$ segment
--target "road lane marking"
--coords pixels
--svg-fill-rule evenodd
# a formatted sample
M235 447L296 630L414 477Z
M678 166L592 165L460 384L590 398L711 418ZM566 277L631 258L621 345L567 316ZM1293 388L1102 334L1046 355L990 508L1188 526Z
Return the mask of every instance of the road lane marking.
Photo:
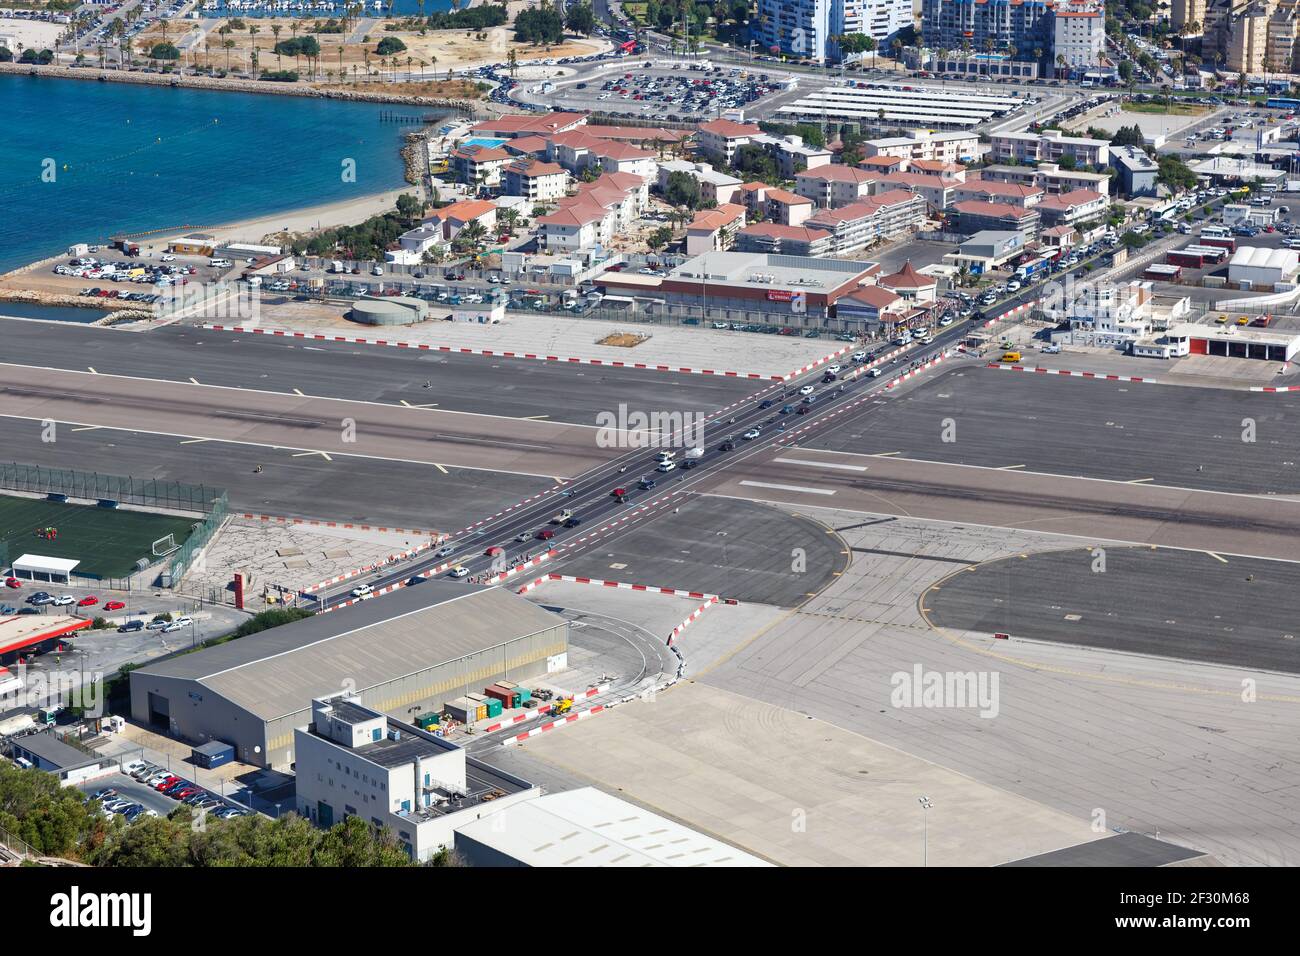
M213 440L206 438L198 438L194 439L188 439L180 441L179 444L186 444L203 443Z
M103 426L89 425L91 426L85 426L75 427L70 430L76 432L89 431L93 430L97 430Z
M98 374L95 368L93 367L89 367L88 365L88 369L91 374Z
M522 417L522 420L538 420L545 419L549 418L549 415L539 415L535 416L530 416Z
M894 452L878 453L875 454L871 457L888 457L898 455L902 453L898 451L892 451Z
M1205 553L1219 561L1223 563L1229 563L1228 561L1216 553L1215 552L1207 551Z
M291 457L305 457L319 455L327 461L333 462L330 455L322 451L308 451L306 452L294 453Z
M835 463L801 460L781 457L772 460L777 463L786 463L821 468L859 472L865 472L868 470L867 466L860 466Z
M742 486L791 491L828 496L835 495L836 490L819 489L802 486L742 480L739 484Z
M188 380L193 384L198 385L202 384L197 381L197 379L191 376Z
M1020 469L1026 467L1024 464L1018 464L1016 465L1003 466L995 470L1011 470Z
M293 390L296 395L300 396L304 396L304 393L299 389L295 387Z
M433 408L438 407L438 403L422 404L414 404L404 399L400 400L402 405L409 408Z
M1154 481L1154 478L1150 477L1144 478L1131 480L1127 483L1144 483Z
M449 473L447 469L441 464L435 463L435 467L444 475Z

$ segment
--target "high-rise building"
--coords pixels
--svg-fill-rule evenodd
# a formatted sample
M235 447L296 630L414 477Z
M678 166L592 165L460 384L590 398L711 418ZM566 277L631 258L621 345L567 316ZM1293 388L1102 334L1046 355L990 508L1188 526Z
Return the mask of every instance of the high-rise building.
M1249 74L1263 72L1268 38L1268 28L1271 12L1265 4L1258 4L1250 7L1243 15L1233 18L1229 32L1226 55L1227 70Z
M756 39L765 47L790 55L810 58L819 62L839 61L841 55L835 37L848 34L863 34L876 40L878 49L888 54L888 42L901 30L913 24L913 0L758 0Z
M1203 30L1205 20L1206 0L1172 0L1170 17L1172 27L1177 31L1181 31L1183 27L1189 24L1195 24Z
M922 37L925 45L934 50L980 54L1010 55L1013 60L1035 62L1048 73L1063 65L1072 69L1098 66L1104 54L1105 33L1104 8L1100 0L934 0L922 0Z
M1071 69L1096 67L1100 64L1105 48L1105 19L1103 10L1076 7L1055 10L1053 14L1054 28L1051 55L1053 63Z

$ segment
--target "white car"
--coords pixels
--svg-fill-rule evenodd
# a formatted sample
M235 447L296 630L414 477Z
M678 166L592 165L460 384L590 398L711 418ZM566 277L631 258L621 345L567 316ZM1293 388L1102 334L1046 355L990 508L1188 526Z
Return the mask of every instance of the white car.
M657 460L661 463L674 460L676 457L676 452L671 450L662 450L656 456Z
M743 434L742 438L747 441L756 439L760 436L761 432L759 428L753 428Z
M954 321L951 317L946 316L938 322L941 327L947 327L952 325Z
M1061 352L1061 346L1054 344L1047 344L1042 347L1041 351L1048 354L1057 354Z
M813 394L815 390L814 386L808 385L799 388L799 394L805 396Z
M665 460L660 462L657 468L657 472L666 473L674 471L677 467L676 462L669 460Z
M51 602L53 606L66 606L76 604L76 599L70 595L62 595Z
M165 262L171 262L176 260L176 256L173 254L167 253L169 254L163 254L160 261Z
M181 617L168 624L163 628L163 633L172 633L183 629L183 628L192 626L193 622L191 618L187 617Z
M825 369L826 372L834 374L838 374L842 369L842 365L831 365Z
M375 589L370 584L364 584L352 589L350 593L352 597L359 598L365 597L371 595Z
M861 363L867 360L868 353L865 351L858 351L853 354L852 358L855 363Z
M469 575L468 569L463 566L456 566L449 571L449 576L453 578L463 578Z

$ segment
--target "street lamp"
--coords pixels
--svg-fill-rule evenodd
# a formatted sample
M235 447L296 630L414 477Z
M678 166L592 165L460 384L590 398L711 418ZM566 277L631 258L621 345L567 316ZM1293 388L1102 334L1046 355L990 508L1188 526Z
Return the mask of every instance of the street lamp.
M928 810L932 808L933 804L927 796L922 796L917 799L923 811L923 866L928 867Z

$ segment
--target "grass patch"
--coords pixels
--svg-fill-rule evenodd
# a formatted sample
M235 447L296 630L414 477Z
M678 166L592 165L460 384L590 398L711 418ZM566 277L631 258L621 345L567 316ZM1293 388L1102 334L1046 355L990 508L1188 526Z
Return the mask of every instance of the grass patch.
M647 3L643 2L626 2L622 4L621 8L625 15L635 23L645 25L648 23L646 16Z
M1129 101L1122 104L1123 111L1128 112L1148 114L1190 116L1198 116L1209 112L1211 108L1205 105L1179 102L1175 101L1167 106L1165 102L1154 102L1138 103Z
M7 546L10 561L26 553L81 561L76 572L104 577L124 577L132 571L137 560L143 557L152 558L151 543L171 532L178 544L183 544L190 534L194 519L134 511L101 508L89 505L67 504L38 499L0 495L0 542ZM36 532L46 527L58 528L55 541L37 537Z

